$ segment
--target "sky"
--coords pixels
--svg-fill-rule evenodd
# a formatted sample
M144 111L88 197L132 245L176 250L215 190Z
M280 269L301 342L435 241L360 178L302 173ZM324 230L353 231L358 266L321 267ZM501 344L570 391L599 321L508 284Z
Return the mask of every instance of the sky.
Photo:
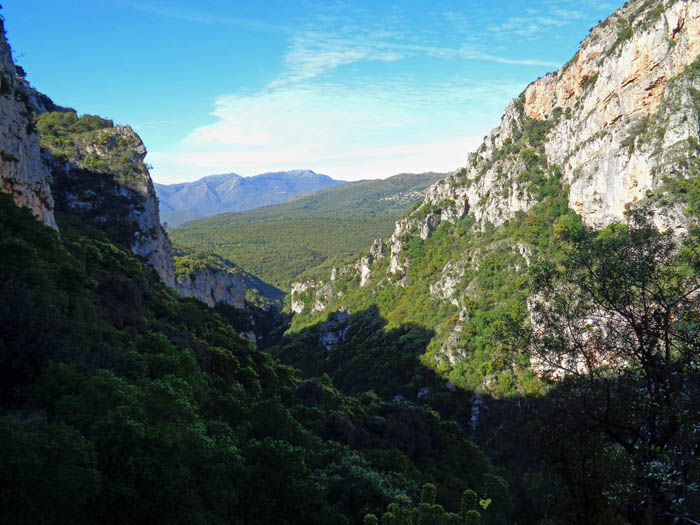
M15 61L26 69L29 82L57 103L133 126L146 144L153 180L164 184L194 180L207 175L232 172L248 176L270 171L308 169L344 180L383 178L402 172L449 171L464 166L468 155L499 122L506 105L536 78L559 68L575 54L581 40L619 5L601 0L405 0L398 1L234 0L2 0L5 25Z

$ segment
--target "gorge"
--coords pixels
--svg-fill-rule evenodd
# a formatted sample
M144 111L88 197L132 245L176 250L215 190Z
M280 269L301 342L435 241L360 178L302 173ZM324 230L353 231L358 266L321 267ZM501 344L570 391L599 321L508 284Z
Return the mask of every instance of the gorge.
M530 83L506 108L501 121L460 168L448 174L404 175L367 194L393 213L416 202L385 237L366 244L361 254L277 271L279 289L258 279L238 262L200 248L216 245L231 216L222 215L178 228L177 238L201 241L199 246L173 245L163 225L142 139L131 127L55 104L20 76L2 27L0 50L0 440L0 519L5 523L333 523L431 524L692 523L700 510L700 404L700 335L700 229L700 3L693 0L631 0L591 30L567 65ZM285 214L333 206L333 195L355 191L350 183L280 205ZM228 236L246 221L271 222L266 210L241 215ZM376 205L361 191L347 200L365 214Z

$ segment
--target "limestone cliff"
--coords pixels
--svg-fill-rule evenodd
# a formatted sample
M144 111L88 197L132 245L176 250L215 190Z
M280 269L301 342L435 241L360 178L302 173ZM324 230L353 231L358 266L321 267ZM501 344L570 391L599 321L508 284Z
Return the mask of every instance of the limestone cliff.
M130 126L114 125L112 121L91 115L78 116L75 110L57 105L47 96L34 89L24 78L24 70L16 67L0 19L0 190L11 193L16 203L30 208L43 222L55 228L54 208L106 232L112 240L128 246L158 273L163 282L175 288L184 295L196 297L212 307L221 302L241 310L245 309L245 291L243 276L226 268L201 268L175 280L174 250L160 222L158 202L148 168L144 161L147 151L140 137Z
M628 3L591 31L572 60L559 70L535 81L506 108L501 124L490 133L475 153L469 155L467 166L431 186L422 206L397 223L395 231L387 243L390 255L389 272L401 283L408 264L403 256L406 240L415 235L426 240L442 221L453 223L471 213L480 228L496 226L537 204L539 186L548 179L557 178L568 189L569 205L590 226L600 227L623 219L626 207L653 196L663 201L663 184L667 177L692 177L692 167L682 159L698 159L700 131L700 79L698 61L700 53L700 3L692 0L636 0ZM682 206L665 201L656 208L656 221L659 227L685 230L688 221ZM525 147L518 143L524 134L532 137ZM366 283L369 271L364 268L362 279Z
M254 344L265 337L270 319L276 315L276 309L265 310L256 299L258 294L255 285L256 278L247 273L229 261L217 256L180 248L176 248L175 265L175 289L183 296L196 298L212 308L224 305L233 308L217 308L235 328L241 336L249 340ZM250 304L246 300L246 291L250 294Z
M6 40L3 21L0 19L0 190L11 194L18 205L30 208L38 218L51 227L57 228L53 213L54 204L48 180L48 171L42 162L38 137L34 129L32 117L32 110L21 79L17 75L10 48Z
M325 310L331 302L332 298L332 288L331 284L325 284L321 281L308 280L304 282L298 282L292 283L291 290L291 309L293 313L300 313L304 311L310 311L306 304L310 302L310 309L311 313L319 312ZM335 269L330 279L334 280ZM354 270L354 266L350 269Z
M147 151L139 136L128 126L115 126L111 121L88 115L78 118L75 113L52 113L39 114L37 124L40 133L45 162L51 169L53 191L57 208L79 215L82 220L109 232L112 238L129 246L134 254L142 256L149 265L154 268L165 284L175 287L172 245L160 224L158 203L151 178L144 161Z
M470 155L467 167L433 186L425 202L436 206L449 200L448 209L461 216L465 202L482 226L487 222L498 225L537 202L536 194L521 174L526 171L533 154L540 157L550 175L556 173L569 188L569 206L582 216L586 224L599 227L622 219L626 206L636 203L661 186L666 175L689 176L676 161L679 156L697 157L695 142L699 136L698 77L686 74L700 56L700 3L690 0L645 1L639 0L627 4L591 31L572 60L560 70L535 81L506 109L501 125L490 133L476 153ZM522 134L534 128L542 135L528 158L526 150L514 151L512 146ZM686 222L681 213L667 211L658 218L659 226L679 228ZM443 212L439 220L453 220Z
M74 110L56 105L50 98L34 89L24 78L24 70L13 63L11 50L5 38L4 24L0 19L0 190L12 194L16 203L29 208L45 223L57 229L53 207L80 211L81 218L99 227L107 227L136 254L141 256L154 268L165 283L174 286L172 247L160 224L157 198L144 160L146 149L137 134L129 126L114 126L111 121L92 116L78 117Z
M246 306L245 301L245 291L242 274L218 268L204 267L177 276L175 288L182 296L194 297L212 307L221 303L229 305L240 310L244 310Z
M547 213L556 219L568 208L579 215L586 225L598 228L624 220L625 209L643 204L651 208L658 228L684 232L700 215L686 191L700 173L700 3L695 0L633 0L610 16L587 35L573 59L558 71L536 80L507 106L500 125L488 134L478 150L468 156L467 165L431 186L423 203L400 221L390 237L357 262L334 270L329 280L292 285L291 303L303 326L319 319L325 310L366 308L368 304L381 304L380 313L398 322L406 317L431 319L435 336L428 350L432 364L448 374L455 363L469 361L470 385L478 380L487 386L493 375L493 350L483 346L488 339L478 331L487 329L488 312L509 300L488 288L505 275L520 303L504 315L527 315L523 272L538 250L533 240L553 224L541 224ZM472 322L471 314L478 309L483 320ZM500 358L503 369L516 366ZM481 347L478 360L473 355Z

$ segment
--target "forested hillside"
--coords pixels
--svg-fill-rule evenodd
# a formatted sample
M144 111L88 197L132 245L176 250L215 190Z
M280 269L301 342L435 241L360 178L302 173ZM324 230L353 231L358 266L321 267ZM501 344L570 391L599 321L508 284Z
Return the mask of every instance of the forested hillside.
M0 418L2 444L0 514L4 523L64 523L69 515L75 523L334 523L357 522L368 512L380 513L390 502L409 502L417 497L423 482L437 483L439 502L458 512L461 492L469 488L484 496L503 483L484 454L455 427L430 410L407 403L387 403L371 393L349 398L333 388L328 379L301 381L295 370L252 348L220 317L196 299L184 299L158 281L154 273L102 232L82 226L68 215L57 215L62 236L37 221L27 209L18 209L4 193L0 198L2 318ZM505 506L508 489L499 493ZM493 516L509 511L504 505Z

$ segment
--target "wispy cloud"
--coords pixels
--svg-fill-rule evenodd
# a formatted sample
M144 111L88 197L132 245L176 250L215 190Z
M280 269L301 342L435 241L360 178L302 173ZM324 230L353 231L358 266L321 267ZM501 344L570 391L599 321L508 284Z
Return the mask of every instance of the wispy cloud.
M308 32L294 37L292 44L285 57L286 70L268 86L272 88L287 84L311 79L345 65L363 61L393 62L420 55L443 59L456 59L473 60L523 66L556 67L560 64L535 58L529 59L511 58L488 53L471 46L463 46L456 48L407 43L401 40L376 39L359 31L353 36L340 36L319 32Z
M552 15L557 17L562 20L567 22L575 20L585 19L586 17L582 11L563 8L561 7L554 7L551 11Z
M319 3L315 8L317 14L305 23L301 28L270 23L266 20L227 16L157 1L110 0L117 5L140 12L195 23L224 26L253 31L290 34L290 42L284 58L285 68L268 87L273 88L287 84L309 80L342 66L365 61L394 62L418 55L450 59L478 60L513 65L550 67L556 64L536 59L515 59L481 51L472 47L453 48L411 43L411 33L401 26L400 13L392 15L392 24L388 24L388 17L378 22L350 4L342 2ZM513 18L492 29L498 33L508 32L522 36L535 36L542 25L556 25L566 23L555 18L537 17L538 22L527 23L526 19ZM470 23L462 13L447 11L441 15L464 33ZM558 9L559 16L565 15L565 9ZM348 18L355 23L339 23Z
M305 1L309 15L292 31L262 22L242 19L224 19L193 11L169 10L160 4L129 1L135 10L204 23L237 25L258 31L288 31L280 71L265 88L253 93L218 96L212 114L216 122L194 129L184 140L170 148L152 152L148 160L157 166L153 177L162 182L178 182L217 172L233 170L246 176L275 169L310 168L349 180L389 176L402 171L447 170L464 165L468 151L478 146L486 132L497 123L507 102L523 88L528 76L515 70L530 67L554 69L561 64L542 57L543 46L533 46L532 55L522 54L522 39L535 40L585 17L575 0L543 0L494 25L492 16L469 18L457 9L431 12L432 24L407 23L401 9L386 10L381 18L363 10L354 3ZM475 81L469 73L496 70L508 71L500 79L523 77L523 81ZM421 75L424 71L443 71L442 82ZM486 67L472 62L500 64L516 68ZM376 79L377 68L386 71ZM453 36L444 38L443 30Z
M480 60L491 62L512 65L527 66L557 67L561 65L555 62L536 59L515 59L493 55L479 51L466 47L459 50L459 55L463 58L467 59Z
M402 59L405 55L389 48L374 39L368 34L365 38L354 36L338 36L316 31L310 31L295 36L284 60L287 69L272 83L271 87L293 82L297 82L313 78L340 66L366 60L389 62Z
M195 23L224 26L260 32L275 33L291 33L293 28L283 25L273 24L263 20L234 17L208 13L203 11L173 6L166 3L141 1L117 0L115 4L138 12Z
M460 33L466 34L473 30L473 24L463 13L452 11L447 11L442 13L443 18L449 23L452 29Z
M530 39L539 38L547 29L552 27L559 28L568 25L573 21L585 18L584 14L581 10L567 8L568 3L562 4L560 1L549 2L549 8L544 12L532 8L526 9L524 15L507 18L503 23L492 26L488 29L500 38L509 37L514 35Z

